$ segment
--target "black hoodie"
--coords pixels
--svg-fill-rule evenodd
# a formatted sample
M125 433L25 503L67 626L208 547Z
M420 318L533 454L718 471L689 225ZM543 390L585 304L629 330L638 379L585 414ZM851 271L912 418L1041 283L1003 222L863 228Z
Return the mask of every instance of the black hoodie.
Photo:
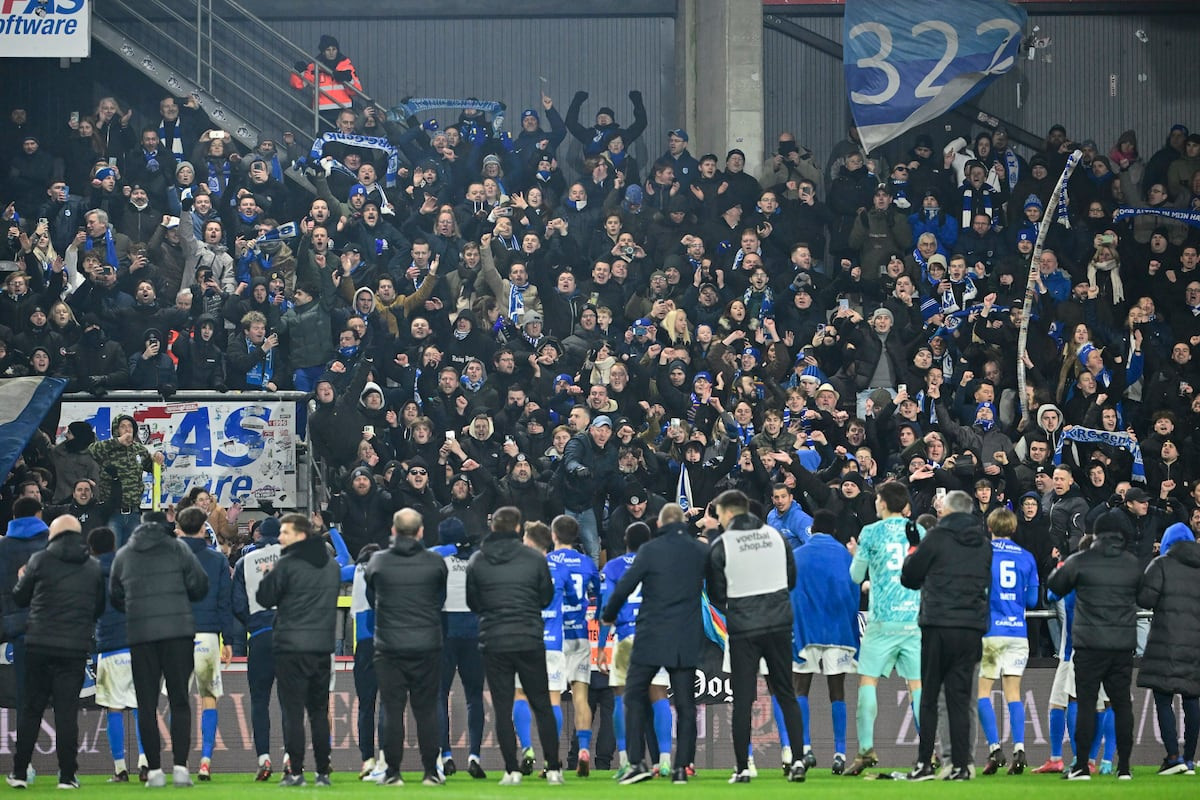
M442 607L446 598L448 567L442 557L428 549L416 538L398 535L389 549L375 553L368 564L364 575L368 600L375 609L375 647L377 652L393 654L425 653L440 650L442 643Z
M256 599L261 606L276 608L273 639L273 652L278 653L332 654L334 649L338 594L341 582L339 565L330 557L324 539L314 534L285 547L279 559L257 588Z
M13 592L13 599L18 606L30 608L24 641L28 647L82 658L91 651L95 624L105 606L104 583L100 563L91 558L82 533L67 530L55 537L46 548L31 557Z
M1097 521L1097 539L1089 549L1075 553L1052 572L1047 581L1047 588L1061 597L1073 590L1077 593L1072 633L1074 648L1079 649L1118 650L1132 652L1137 644L1136 595L1142 573L1137 557L1125 549L1125 541L1107 514Z
M173 530L160 515L160 521L145 521L135 529L129 542L119 550L113 561L110 578L110 594L113 607L126 613L128 644L133 645L195 635L195 625L191 603L202 600L208 592L208 577L200 563L185 543L175 537Z
M480 551L472 556L467 568L466 595L469 608L480 616L480 647L485 652L516 652L544 649L541 611L554 599L554 588L546 559L537 552L524 545L519 532L505 533L493 532L484 539Z
M991 565L993 549L980 519L970 513L952 513L941 518L904 562L900 582L907 588L921 591L919 626L961 628L986 633L990 626L989 598L992 575Z

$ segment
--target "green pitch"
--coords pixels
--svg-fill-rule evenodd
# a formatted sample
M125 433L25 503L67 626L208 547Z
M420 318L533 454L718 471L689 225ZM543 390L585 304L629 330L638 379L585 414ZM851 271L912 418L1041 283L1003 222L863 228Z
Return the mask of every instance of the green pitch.
M1108 798L1153 797L1157 800L1200 797L1200 776L1155 776L1156 766L1136 767L1132 782L1118 782L1114 776L1094 777L1091 781L1066 783L1057 775L987 776L965 783L928 782L919 786L899 781L836 777L823 768L814 769L804 784L788 784L778 769L760 769L759 776L748 785L727 786L728 770L703 770L683 787L658 778L632 786L616 786L610 772L596 771L586 780L567 772L565 787L549 787L535 776L525 778L519 787L498 787L500 771L491 771L487 780L479 782L460 772L440 787L422 787L419 773L404 772L404 787L384 787L357 781L353 774L333 774L333 787L319 790L311 786L313 775L308 773L309 786L297 789L280 788L274 779L268 784L254 783L252 775L216 774L209 784L198 783L187 795L192 798L277 798L297 795L327 799L379 797L392 794L391 789L449 800L489 800L533 795L602 800L672 795L689 800L740 797L835 797L839 800L890 798L907 800L924 796L978 800L1011 800L1020 793L1036 792L1043 797L1076 797L1088 800ZM146 797L146 788L135 781L122 785L107 784L102 776L81 776L82 791L104 797ZM26 793L55 794L54 777L40 775ZM168 786L155 794L176 797L167 774Z

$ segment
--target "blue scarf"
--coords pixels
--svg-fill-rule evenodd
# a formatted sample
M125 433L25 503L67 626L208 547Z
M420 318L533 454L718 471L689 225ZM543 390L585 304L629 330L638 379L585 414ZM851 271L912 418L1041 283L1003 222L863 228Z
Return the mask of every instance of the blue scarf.
M760 321L773 316L773 291L768 285L760 292L755 290L751 285L745 292L743 296L743 301L749 315L755 317Z
M120 265L118 258L111 226L106 229L105 236L105 240L107 264L115 268ZM94 246L94 240L90 237L85 238L85 251L91 251Z
M1089 443L1099 442L1127 450L1133 458L1132 473L1132 480L1145 484L1146 478L1140 446L1137 440L1128 433L1119 431L1112 432L1075 426L1064 431L1056 446L1054 457L1055 464L1060 464L1063 442L1067 440Z
M960 227L965 230L971 228L972 218L975 213L986 213L992 220L993 229L997 228L999 222L993 208L993 197L994 191L986 182L981 186L977 195L975 190L968 181L964 181L962 188L962 215L960 221ZM976 209L976 200L980 202L980 207Z
M325 133L319 138L314 141L308 159L313 163L319 162L323 155L323 149L327 143L336 142L351 146L375 150L379 151L387 155L387 165L385 175L385 184L389 187L395 187L399 168L399 151L389 142L387 138L367 136L353 133L349 134L331 131Z
M748 425L736 424L736 427L739 441L742 446L749 446L753 437L755 436L755 430L752 422Z
M1200 228L1200 212L1186 209L1154 207L1135 207L1121 206L1114 215L1114 222L1119 222L1135 216L1144 215L1153 215L1160 216L1173 221L1182 222L1192 227Z
M691 508L692 498L692 488L688 472L686 460L680 463L680 471L676 489L676 501L681 507L685 513Z
M273 380L274 368L274 358L275 350L266 352L266 357L261 361L257 362L253 368L246 373L246 384L251 387L264 388ZM259 347L247 341L247 352L252 352Z
M143 156L145 160L145 164L147 171L153 174L157 174L161 168L157 156L157 151L147 151L143 150Z
M519 286L514 283L510 283L509 309L509 317L512 319L517 319L519 315L523 313L525 308L523 293L528 287L528 283L523 286Z
M212 160L206 160L206 164L208 172L207 184L212 194L219 197L229 182L231 177L231 167L230 162L226 159L222 160L220 172L218 172Z
M484 385L485 380L471 381L466 375L460 376L460 382L464 388L466 390L472 393L478 393Z
M1020 163L1016 154L1012 148L1006 148L1003 152L1006 174L1006 179L1010 191L1014 189L1019 181Z
M178 118L171 125L169 133L164 120L160 120L160 124L158 128L159 139L164 142L171 141L171 152L178 157L184 155L181 133L181 126Z

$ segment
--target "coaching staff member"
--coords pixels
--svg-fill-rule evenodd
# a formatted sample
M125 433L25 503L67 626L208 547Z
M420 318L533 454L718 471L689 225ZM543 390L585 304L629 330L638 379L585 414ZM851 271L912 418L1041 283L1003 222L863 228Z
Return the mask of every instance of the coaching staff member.
M661 667L668 670L675 701L677 718L676 745L672 783L687 783L687 765L694 761L697 733L694 694L695 669L699 665L704 637L700 601L708 555L706 547L692 536L679 505L667 504L660 513L657 537L638 548L637 555L616 585L602 612L602 624L611 627L629 595L641 584L642 602L638 613L625 690L626 738L631 769L620 783L631 784L654 777L654 772L642 759L650 682Z
M424 532L421 513L406 507L393 514L391 547L373 554L364 574L368 601L376 611L374 661L386 714L385 753L387 764L383 785L401 785L400 768L405 737L404 728L405 706L411 700L425 785L440 785L444 781L438 774L439 726L438 713L442 655L442 608L446 594L448 568L443 558L422 544Z
M707 583L710 601L725 614L728 627L733 698L732 728L737 769L730 783L750 782L748 767L752 706L757 697L758 665L765 658L771 692L778 699L791 742L802 742L804 732L802 715L796 702L792 678L792 649L793 617L790 593L796 582L795 564L790 547L779 532L749 512L748 496L737 490L728 490L713 501L723 532L712 542L707 565ZM802 755L788 769L788 781L804 782L806 769Z
M922 634L921 663L922 696L920 709L921 729L918 760L908 780L929 780L937 776L931 765L937 731L938 697L945 689L953 767L948 780L969 780L971 715L970 708L975 702L974 670L982 655L982 637L990 628L991 544L981 519L973 513L973 499L963 491L947 493L939 510L939 521L918 544L910 539L912 549L902 565L901 582L907 588L921 591L919 622Z
M535 717L546 763L548 783L557 785L563 782L559 757L557 725L550 702L541 611L554 599L554 590L548 565L543 555L522 543L522 515L514 506L504 506L493 513L490 533L468 563L466 579L467 606L480 617L480 647L483 653L486 678L492 697L497 737L505 764L505 773L500 785L518 785L521 779L512 711L515 688L514 675L518 675Z
M279 559L259 585L255 598L264 607L276 609L273 644L278 685L277 691L283 715L285 748L290 758L290 771L279 783L283 786L305 786L303 767L305 751L304 715L307 710L312 734L317 786L330 786L331 750L328 708L331 659L335 644L335 632L340 576L339 566L329 555L325 542L315 531L310 518L300 514L288 514L281 518L279 540L283 548Z

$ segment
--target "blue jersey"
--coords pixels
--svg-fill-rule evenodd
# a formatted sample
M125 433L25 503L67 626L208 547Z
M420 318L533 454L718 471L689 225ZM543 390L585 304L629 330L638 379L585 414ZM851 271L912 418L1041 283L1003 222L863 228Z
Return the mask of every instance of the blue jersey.
M993 540L992 579L989 604L990 608L990 627L986 636L1026 637L1027 630L1025 611L1037 606L1039 583L1035 560L1029 552L1011 540L1002 538Z
M565 574L568 586L563 598L563 635L566 640L588 640L587 612L590 600L594 600L599 594L600 582L598 570L591 558L571 548L563 548L552 551L547 557L548 561L558 564Z
M568 590L569 578L565 569L547 555L547 561L554 587L554 595L549 605L542 610L545 650L550 651L562 651L564 630L563 621L564 598Z
M633 562L637 553L627 553L607 562L601 573L601 600L598 607L603 608L617 584ZM642 601L641 584L639 583L630 594L619 612L615 621L616 635L618 640L624 640L635 633L636 619Z

